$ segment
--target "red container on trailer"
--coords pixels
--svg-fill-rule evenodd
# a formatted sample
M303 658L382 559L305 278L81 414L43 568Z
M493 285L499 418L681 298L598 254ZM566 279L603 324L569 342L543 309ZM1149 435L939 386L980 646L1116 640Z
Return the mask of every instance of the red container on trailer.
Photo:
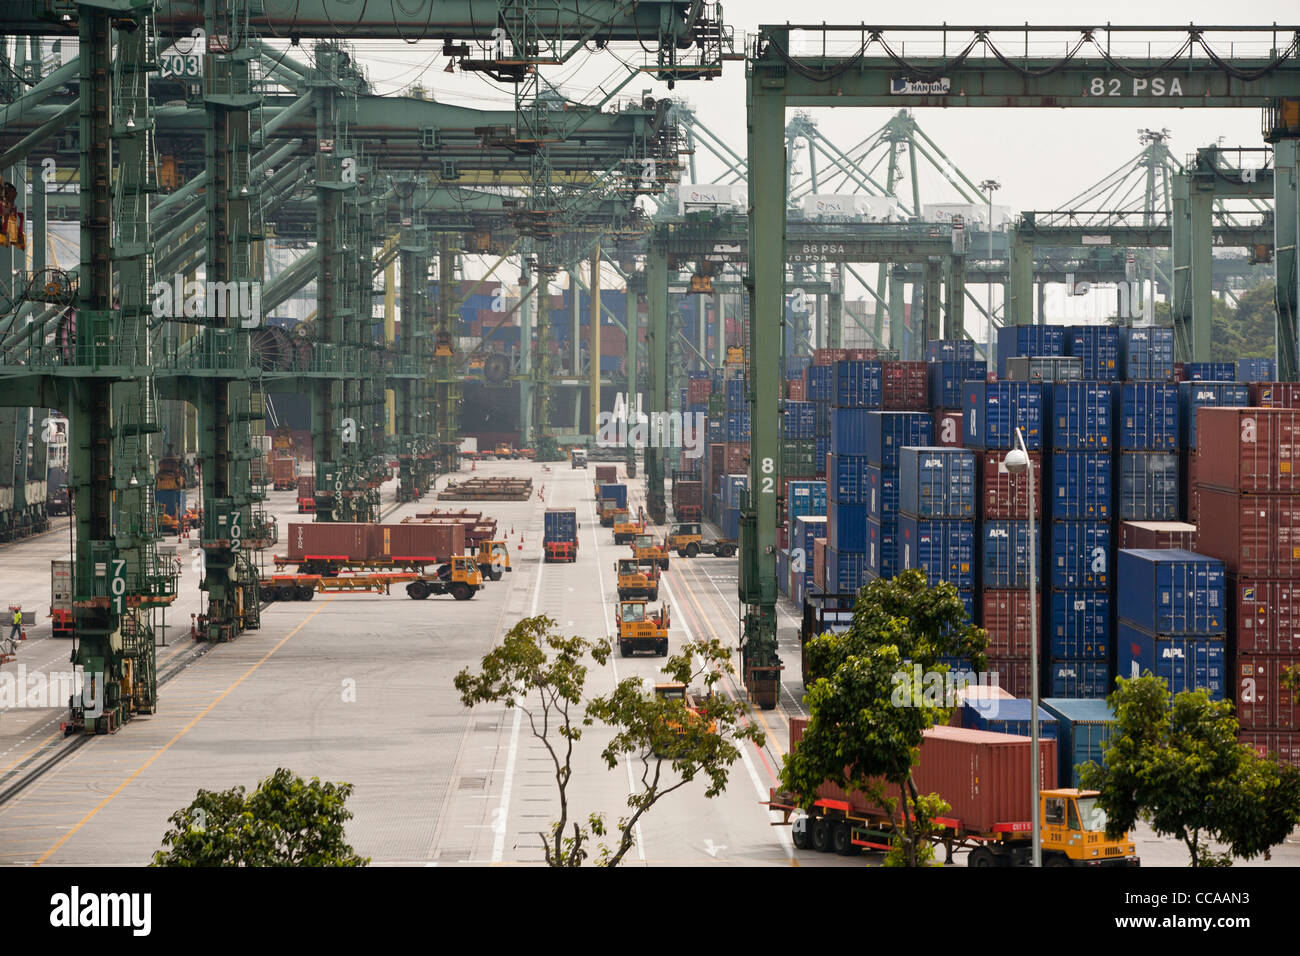
M1241 495L1202 486L1201 495L1202 513L1199 520L1197 540L1199 553L1219 558L1231 572L1244 576L1262 578L1300 578L1300 496L1284 495Z
M1271 383L1251 383L1250 388L1251 401L1253 406L1279 408L1300 409L1300 383L1278 382Z
M595 481L601 483L617 483L617 465L595 465Z
M1275 756L1282 764L1300 768L1300 732L1244 732L1239 735L1239 741L1253 748L1260 757Z
M1029 638L1031 631L1031 604L1028 590L985 590L981 599L981 625L988 633L987 655L1003 658L1013 658L1028 657L1031 649ZM1041 619L1041 593L1039 601Z
M886 410L910 410L927 411L929 407L929 376L927 362L884 361L882 365L882 407Z
M1119 549L1182 549L1197 551L1197 528L1195 524L1180 522L1150 522L1129 521L1120 523L1120 536Z
M1197 475L1201 486L1258 494L1300 494L1300 410L1276 408L1206 408L1199 409L1198 421Z
M1300 582L1288 580L1270 580L1229 575L1228 590L1230 632L1238 654L1300 654Z
M1296 695L1284 685L1284 670L1300 664L1300 658L1252 655L1239 655L1234 669L1235 677L1232 691L1236 705L1237 721L1243 730L1263 730L1292 731L1300 729L1300 709L1296 704Z
M1026 475L1014 476L1003 465L1004 451L977 451L981 481L981 513L983 518L1028 520L1029 514L1029 482ZM1033 512L1036 518L1042 515L1042 454L1036 450L1028 453L1033 465L1033 479L1034 489Z
M954 447L961 447L963 442L963 412L959 410L936 410L933 414L935 426L934 431L935 446Z
M369 559L372 551L370 533L374 525L363 523L290 523L286 540L286 555L289 561L297 562L312 558L328 558L340 561L364 561Z

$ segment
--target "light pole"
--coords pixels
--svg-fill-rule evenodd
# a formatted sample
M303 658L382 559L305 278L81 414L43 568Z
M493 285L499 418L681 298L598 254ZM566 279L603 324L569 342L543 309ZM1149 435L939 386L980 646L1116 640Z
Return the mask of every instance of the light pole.
M993 192L1000 187L1000 183L992 179L986 179L980 183L980 188L986 192L988 204L988 220L986 224L988 235L988 267L990 277L987 286L986 296L987 314L987 333L986 356L989 372L996 371L994 352L994 329L992 299L992 293L993 283L991 277L993 250L993 215L992 198Z
M1039 803L1040 780L1039 773L1039 729L1038 628L1034 507L1034 479L1032 463L1025 446L1021 429L1016 428L1016 447L1006 454L1003 464L1012 475L1026 474L1028 478L1029 576L1030 616L1031 712L1031 829L1032 867L1041 867L1041 843Z

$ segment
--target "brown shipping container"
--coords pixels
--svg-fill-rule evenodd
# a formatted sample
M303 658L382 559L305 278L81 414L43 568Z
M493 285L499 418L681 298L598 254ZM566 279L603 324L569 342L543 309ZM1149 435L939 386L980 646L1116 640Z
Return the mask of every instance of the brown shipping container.
M748 473L749 442L742 443L726 443L725 448L724 458L725 468L724 474L744 474Z
M278 483L282 482L286 483L293 482L296 478L296 470L297 462L295 458L289 457L272 459L272 476L274 481Z
M1300 729L1300 709L1296 705L1296 698L1292 691L1283 685L1284 672L1287 668L1300 664L1300 658L1250 655L1242 655L1237 658L1235 686L1232 691L1237 707L1237 719L1242 730L1261 730L1292 731Z
M1300 474L1295 456L1300 450L1300 410L1271 408L1207 408L1199 409L1197 425L1197 474L1201 486L1253 493L1300 493Z
M290 523L287 539L287 556L290 561L298 561L312 557L328 557L352 561L365 561L372 555L372 532L377 526L365 523L314 523Z
M886 410L928 410L928 367L926 362L887 361L882 363L882 407Z
M1230 575L1227 586L1231 632L1238 654L1300 654L1300 583L1288 580L1267 580Z
M1195 551L1197 546L1197 528L1194 524L1179 522L1147 522L1129 521L1120 523L1120 549L1183 549Z
M963 441L963 412L959 410L938 410L933 413L934 421L934 438L936 446L953 447L962 447Z
M1181 462L1180 480L1185 482L1186 519L1190 523L1195 524L1199 513L1200 491L1200 482L1195 451L1191 449L1190 453L1183 454Z
M1279 408L1300 409L1300 383L1252 383L1250 387L1251 402L1253 406Z
M1249 732L1238 735L1240 742L1252 747L1261 758L1272 754L1283 764L1300 769L1300 732Z
M987 658L987 667L990 674L996 674L998 687L1006 688L1016 698L1029 698L1031 693L1031 672L1030 661L1027 654L1022 657L1007 656Z
M449 520L442 522L379 525L378 550L375 557L396 561L403 559L420 559L432 561L444 561L452 556L465 554L465 527L459 520Z
M1300 578L1300 496L1284 495L1242 495L1201 486L1202 513L1198 525L1198 552L1222 560L1230 572L1250 577L1285 578Z
M826 539L822 538L814 538L814 582L824 593L826 581L825 569Z
M805 384L802 379L794 379L786 381L786 398L793 401L804 401L806 393Z
M617 465L595 465L595 481L603 483L617 483Z
M1027 657L1030 653L1029 635L1031 631L1031 606L1028 590L985 590L981 596L982 626L987 632L988 638L987 654L998 657L1011 658ZM1041 594L1039 600L1041 618Z
M1032 773L1029 758L1032 741L1027 737L938 725L925 731L920 749L920 761L912 773L919 793L939 793L951 806L951 813L969 832L988 833L999 823L1028 823L1032 816L1030 785ZM1055 739L1041 739L1039 754L1040 785L1044 789L1055 788L1058 774ZM846 801L858 812L878 810L861 791L847 791L825 782L818 789L818 797ZM804 733L807 718L790 719L790 745L792 750ZM889 796L897 796L897 788L891 786Z
M847 359L848 353L847 349L813 349L813 364L820 366L830 366Z
M702 483L697 480L686 480L678 481L673 482L672 490L674 507L685 506L700 506L702 502Z
M315 492L315 484L314 475L300 476L297 479L297 496L301 498L310 498L314 496Z
M1027 520L1029 516L1029 480L1024 476L1012 476L1003 463L1004 451L986 451L977 453L981 482L982 517L994 519L1016 519ZM1033 510L1035 518L1042 515L1042 485L1041 452L1031 451L1029 456L1033 464L1034 486Z

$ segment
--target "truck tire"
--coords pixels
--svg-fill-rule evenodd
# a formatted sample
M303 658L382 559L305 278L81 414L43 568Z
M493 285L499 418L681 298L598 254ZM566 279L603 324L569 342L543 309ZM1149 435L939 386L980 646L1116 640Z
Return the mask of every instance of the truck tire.
M811 840L813 849L822 853L830 852L833 848L830 823L824 818L819 817L811 822Z
M455 582L451 585L450 592L456 601L462 601L467 600L473 597L474 592L468 585L463 582Z
M260 592L261 598L264 603L274 603L278 598L278 588L267 587L261 589Z
M809 817L798 817L792 824L792 829L791 834L794 847L800 850L807 850L811 848L810 821Z
M1069 867L1072 865L1070 860L1066 855L1059 853L1052 853L1045 856L1043 863L1043 867Z
M490 577L492 581L500 581L503 576L503 571L499 569L496 569L490 572Z
M684 558L687 557L688 553L687 549L677 548L677 553L680 558Z
M624 642L620 642L620 653L622 657L632 657L632 650L630 645Z
M853 843L851 829L848 823L840 821L832 825L832 839L833 849L836 854L842 856L850 856L857 855L861 848Z
M971 850L967 862L968 867L985 868L997 867L1000 865L994 853L986 847L980 846Z
M686 547L686 557L694 558L698 556L699 552L699 545L693 542Z
M295 596L298 601L310 601L313 599L315 592L314 588L305 585L297 587Z
M659 563L661 570L665 571L669 570L670 564L670 559L666 558L662 558Z
M427 584L421 581L416 581L407 585L406 591L409 597L416 600L423 600L427 598L430 592Z
M659 642L658 649L658 656L667 656L668 652L668 641L664 639Z

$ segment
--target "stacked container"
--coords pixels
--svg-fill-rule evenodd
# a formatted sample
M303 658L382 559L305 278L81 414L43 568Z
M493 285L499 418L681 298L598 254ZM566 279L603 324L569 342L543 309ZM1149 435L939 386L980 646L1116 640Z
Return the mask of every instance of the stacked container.
M1116 495L1115 521L1173 521L1179 518L1178 446L1179 438L1178 389L1173 383L1148 381L1131 381L1114 385L1114 408L1117 436L1114 474Z
M1116 634L1118 675L1129 679L1150 671L1165 681L1173 693L1205 689L1213 700L1224 700L1227 665L1226 635L1227 627L1226 573L1224 563L1216 558L1184 550L1123 550L1118 551L1116 599L1118 621Z
M1206 407L1237 407L1250 405L1250 391L1247 385L1229 381L1194 380L1179 383L1180 426L1181 512L1187 522L1196 523L1199 512L1199 496L1197 489L1195 450L1197 445L1197 421L1199 409ZM1195 365L1225 366L1231 371L1233 363L1190 363L1187 368L1191 368Z
M1076 788L1080 786L1078 767L1089 762L1103 763L1102 750L1113 732L1116 721L1114 712L1106 701L1093 699L1047 698L1041 700L1041 707L1055 718L1057 723L1058 755L1060 765L1058 778L1061 786Z
M1300 766L1300 718L1293 694L1281 685L1284 670L1300 663L1300 599L1294 586L1300 581L1300 472L1300 411L1293 408L1203 408L1198 417L1197 476L1201 510L1198 526L1198 546L1202 552L1223 560L1229 573L1229 635L1234 651L1229 689L1235 699L1243 741Z
M1007 359L1015 356L1034 357L1046 357L1061 356L1065 354L1065 328L1061 326L1037 325L1010 325L998 329L997 342L998 379L1006 379L1008 372Z
M972 618L975 576L974 519L976 511L976 472L974 455L969 450L943 447L906 446L899 450L898 487L898 528L896 542L898 570L917 568L925 573L931 586L946 581L956 586Z

